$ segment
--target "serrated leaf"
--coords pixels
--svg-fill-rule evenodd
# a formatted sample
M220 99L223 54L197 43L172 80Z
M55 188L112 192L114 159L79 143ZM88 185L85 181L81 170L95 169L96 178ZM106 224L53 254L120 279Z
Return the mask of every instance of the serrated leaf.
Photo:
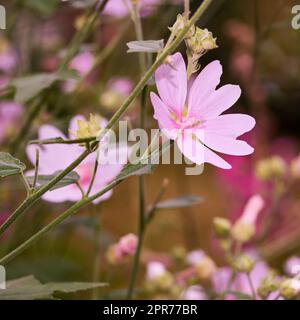
M181 208L188 207L196 205L202 201L204 199L203 198L198 196L192 195L185 195L187 196L183 196L173 199L166 200L158 203L156 206L157 209L168 209Z
M80 177L77 172L73 171L69 173L62 179L53 187L49 190L53 190L65 187L66 186L76 183L79 181ZM62 172L63 171L57 171L50 175L39 175L37 181L37 185L40 187L48 183L56 176ZM34 176L27 176L26 178L29 184L32 185L34 180Z
M154 40L136 41L132 41L127 43L128 48L127 53L142 52L153 53L160 52L164 47L164 40L162 39L160 40Z
M0 300L24 300L47 299L53 299L56 292L69 293L106 286L108 284L102 283L74 282L58 283L51 283L43 284L33 276L28 276L13 280L7 282L7 289L4 290L0 290Z
M19 160L15 158L11 155L9 153L1 152L0 153L0 178L1 178L22 173L26 168L25 164L24 164Z

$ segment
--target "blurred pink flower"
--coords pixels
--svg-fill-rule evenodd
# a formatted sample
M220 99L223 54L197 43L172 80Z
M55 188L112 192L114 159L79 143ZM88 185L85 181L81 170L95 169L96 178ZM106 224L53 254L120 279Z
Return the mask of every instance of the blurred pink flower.
M132 90L133 87L132 82L129 78L121 77L117 78L115 78L111 79L108 83L107 88L109 91L113 91L117 93L121 94L125 96L129 95Z
M0 144L5 139L6 135L10 133L12 130L17 124L17 123L21 118L23 111L23 107L19 104L12 101L4 101L0 102Z
M132 4L131 0L114 0L108 2L103 12L103 14L111 16L118 18L123 18L129 15ZM138 2L138 6L142 16L146 16L151 14L156 7L166 1L160 0L139 0Z
M284 266L284 269L287 274L292 277L298 276L300 273L300 257L296 256L291 256L286 262Z
M83 147L75 144L69 145L53 144L40 147L40 159L39 174L52 174L56 171L65 169L70 164L83 152ZM90 195L92 195L99 191L114 179L121 171L128 155L128 149L124 146L110 148L107 157L118 158L120 163L113 164L101 163L102 156L99 157L99 165L94 183ZM68 201L76 202L83 197L77 185L70 185L60 189L47 192L43 197L44 200L57 203ZM85 193L87 191L91 180L95 161L97 156L96 151L85 159L75 170L81 178L79 182ZM38 137L40 140L58 137L65 139L69 139L62 132L53 126L49 125L44 125L40 127ZM34 165L36 154L36 146L30 144L26 150L29 159ZM84 116L76 116L70 121L69 132L76 132L78 120L85 120ZM111 195L113 191L109 191L93 202L96 203L108 199Z
M124 236L120 238L120 239L117 243L110 246L107 252L107 257L110 263L115 264L119 264L123 262L127 257L132 256L135 254L138 242L138 237L134 234L128 234Z
M134 234L130 233L122 237L119 241L118 245L121 252L123 252L124 255L132 255L135 253L137 246L138 241L138 237Z
M78 54L74 57L70 63L69 67L72 69L76 70L79 74L82 77L89 73L89 72L93 66L94 61L94 57L92 53L88 51L86 51Z
M146 275L147 280L151 281L163 276L167 271L167 270L164 264L160 262L156 261L151 261L147 264Z
M186 259L189 265L196 266L199 262L200 261L206 256L205 252L202 250L194 250L190 252L189 252L186 258Z
M253 225L255 226L257 219L258 215L265 205L265 202L263 198L258 194L251 196L248 201L240 218L245 224Z
M223 267L218 270L212 277L212 281L214 289L218 294L222 294L224 291L228 290L228 284L232 275L233 270L227 267ZM249 280L246 274L242 273L238 273L235 279L230 287L229 291L233 291L240 292L247 295L252 296L252 292ZM253 270L251 271L250 276L254 289L257 290L261 283L264 277L266 277L270 269L269 269L268 265L264 262L260 261L255 266ZM227 300L234 300L235 296L230 294L225 296ZM270 298L275 295L271 294Z
M204 291L202 287L198 285L195 285L188 287L184 293L183 298L186 300L208 300L208 298Z
M211 150L226 154L235 155L247 155L252 153L254 149L245 142L237 139L240 135L251 130L255 125L255 121L252 117L242 114L232 114L220 115L225 111L231 107L238 99L241 93L240 87L236 85L226 85L216 90L222 74L222 67L219 61L214 61L205 67L189 87L187 81L186 65L181 54L177 53L169 57L168 64L161 65L156 72L155 77L159 98L155 93L151 92L151 99L154 109L154 118L158 120L159 127L169 138L175 140L179 148L184 155L193 162L200 165L206 162L224 169L230 169L231 165Z
M74 70L77 71L78 75L83 78L87 76L92 69L94 62L94 57L92 53L88 51L84 51L75 56L71 61L69 65L69 68ZM75 88L78 81L79 80L73 79L69 79L63 83L63 90L66 92L72 92Z

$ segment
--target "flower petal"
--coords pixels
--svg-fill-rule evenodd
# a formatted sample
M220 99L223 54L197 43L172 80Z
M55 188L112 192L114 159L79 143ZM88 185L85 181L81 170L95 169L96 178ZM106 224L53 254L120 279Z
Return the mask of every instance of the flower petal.
M218 134L233 138L236 138L245 133L253 129L256 122L254 118L250 116L243 114L227 114L225 115L221 115L214 119L207 120L204 125L205 132Z
M225 111L235 104L239 98L241 94L241 88L237 85L230 85L230 84L222 87L215 91L203 102L202 106L201 111L198 115L202 119L212 119L218 116Z
M200 73L194 81L191 87L188 104L189 109L188 114L193 115L201 114L204 108L204 102L208 95L214 91L219 83L220 83L220 79L222 74L222 67L219 61L215 60L206 66Z
M186 66L183 58L180 52L170 56L171 65L167 64L161 65L157 70L155 74L155 78L158 91L159 94L164 103L174 112L180 117L186 101L187 91L187 81Z
M176 140L178 148L186 158L199 165L202 165L204 162L204 152L205 146L193 135L192 131L187 129L188 130L185 130L183 134L180 134Z
M201 165L206 162L214 165L221 168L226 169L231 169L231 165L215 153L205 146L197 139L194 138L190 135L185 134L181 136L176 140L177 145L180 150L188 159L197 164Z
M237 140L212 133L205 133L204 137L204 141L205 145L214 150L225 154L240 156L252 154L254 150L249 144L248 145L245 141Z
M168 108L164 103L155 93L151 92L150 95L151 101L154 108L154 117L159 123L159 127L162 129L171 129L175 128L175 123L172 119L168 110Z
M80 191L77 186L73 185L71 185L69 186L51 191L48 191L48 192L44 194L42 198L46 201L52 202L55 203L60 203L68 201L72 202L76 202L82 199L82 195Z

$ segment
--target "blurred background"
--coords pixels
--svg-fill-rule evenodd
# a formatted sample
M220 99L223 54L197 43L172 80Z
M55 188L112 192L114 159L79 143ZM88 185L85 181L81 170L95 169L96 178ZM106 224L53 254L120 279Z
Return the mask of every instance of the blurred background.
M300 195L299 191L300 163L298 159L300 130L300 30L292 29L291 22L294 16L291 11L298 1L284 0L242 0L217 0L201 19L198 25L209 29L217 39L218 48L206 54L200 61L203 66L216 59L220 60L224 69L221 84L231 83L241 85L242 96L230 112L247 113L255 117L257 124L254 130L243 138L255 146L255 154L245 157L225 157L233 166L233 170L225 171L206 164L204 173L198 176L185 176L185 165L160 165L154 173L146 177L146 201L150 206L166 178L170 181L162 200L188 195L196 195L202 198L201 202L191 207L160 210L147 231L142 259L145 263L152 256L162 259L170 255L202 248L221 266L224 257L215 242L212 229L212 219L218 215L234 221L239 217L248 199L255 194L261 194L266 201L266 205L259 217L256 235L251 244L271 265L280 269L284 260L291 255L297 255L300 250ZM7 270L9 279L33 273L40 281L91 281L97 247L96 243L100 242L100 280L110 282L110 289L121 289L127 286L131 265L130 260L119 266L110 266L106 258L106 253L109 246L127 233L136 233L138 225L138 179L133 177L114 189L113 197L97 206L89 206L51 232L37 244L9 263ZM79 58L71 65L84 79L78 84L69 79L51 87L51 94L14 152L30 169L31 165L26 157L25 146L28 141L37 137L38 128L43 124L52 124L67 133L69 120L77 114L99 113L107 118L111 117L139 79L140 72L136 54L127 54L126 42L135 40L133 25L128 14L105 12L98 17L96 25L80 49ZM1 151L11 151L16 142L16 137L29 111L27 104L16 103L7 85L14 79L33 74L55 71L74 34L83 27L87 1L65 1L54 0L42 1L1 1L7 9L7 30L0 30L0 141ZM63 211L69 207L70 203L55 204L41 200L1 238L1 256L18 245ZM166 39L178 13L183 11L181 1L163 1L144 11L142 20L145 39ZM26 196L19 177L0 180L0 224ZM125 115L133 127L138 127L139 105L137 100ZM149 98L147 102L146 129L157 128ZM268 176L272 161L263 167L262 161L278 160L274 177ZM101 237L95 239L95 220L101 221ZM190 2L192 13L199 5L201 0L195 0ZM81 297L88 298L88 293L83 293ZM185 48L183 44L180 48L184 54ZM143 283L143 271L139 281Z

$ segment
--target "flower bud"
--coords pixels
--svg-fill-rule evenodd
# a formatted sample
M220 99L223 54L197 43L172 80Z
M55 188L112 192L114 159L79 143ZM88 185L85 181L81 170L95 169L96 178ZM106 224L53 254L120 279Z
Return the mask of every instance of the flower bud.
M279 282L277 278L276 279L276 275L274 272L270 272L267 276L263 278L257 290L258 293L262 299L266 299L271 293L279 289Z
M239 256L232 261L233 267L237 272L250 273L253 269L255 265L255 262L247 255L243 254Z
M297 297L299 295L300 291L300 280L296 278L292 278L294 279L287 279L282 282L280 286L280 293L282 297L289 300L289 299L293 299Z
M285 162L281 157L277 156L272 156L272 157L262 160L260 160L257 164L255 169L255 173L258 178L263 181L265 181L273 179L280 178L285 174L287 170L287 166Z
M206 29L201 29L198 27L196 27L193 35L186 40L186 43L189 50L192 54L200 55L200 56L207 52L209 50L210 50L214 49L218 47L216 43L216 38L213 38L213 36L211 32L210 32Z
M136 251L137 246L138 242L138 237L134 234L131 233L124 236L120 239L118 244L119 246L120 251L125 255L133 255Z
M217 237L221 238L225 238L229 236L230 235L231 227L231 222L227 219L219 217L215 217L213 221L214 231Z
M100 124L101 118L98 116L90 114L90 118L89 121L85 120L77 120L77 131L75 132L71 132L76 138L81 139L98 136L97 135L101 129Z
M239 219L234 225L232 229L232 235L235 240L239 242L244 243L250 240L255 234L255 226L247 223L241 219Z
M256 221L259 213L263 208L265 204L263 198L259 195L254 195L247 202L241 217L237 220L232 229L232 235L235 240L242 243L249 241L255 234L256 228Z

